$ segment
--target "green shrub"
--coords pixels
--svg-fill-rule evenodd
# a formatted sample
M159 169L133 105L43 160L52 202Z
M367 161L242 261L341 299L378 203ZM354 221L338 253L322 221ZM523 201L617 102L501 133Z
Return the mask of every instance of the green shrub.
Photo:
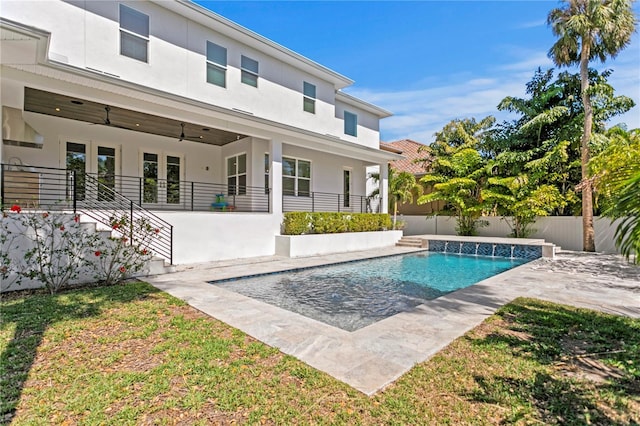
M311 232L312 226L311 214L307 212L288 212L284 214L283 229L283 235L299 235Z
M346 213L324 212L313 213L303 212L288 212L284 214L283 229L283 235L299 235L309 233L322 234L331 233L354 232L361 232L387 230L392 228L392 224L391 217L387 214L361 213Z

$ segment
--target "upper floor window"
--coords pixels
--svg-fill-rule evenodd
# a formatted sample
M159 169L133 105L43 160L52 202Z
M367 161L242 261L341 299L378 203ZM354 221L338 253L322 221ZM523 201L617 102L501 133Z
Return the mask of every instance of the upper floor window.
M344 133L353 136L357 136L357 115L344 110Z
M258 82L258 75L259 65L258 61L254 60L242 55L241 58L241 82L252 86L257 88Z
M226 86L227 50L226 48L207 41L207 82L225 88Z
M309 161L283 157L282 162L283 195L298 196L310 197L311 181L311 162Z
M227 175L228 195L245 195L246 193L247 177L246 154L241 154L227 158Z
M316 86L307 82L303 82L303 110L307 112L315 114L316 90Z
M149 17L143 13L121 4L120 7L120 54L144 62L148 62L149 23Z

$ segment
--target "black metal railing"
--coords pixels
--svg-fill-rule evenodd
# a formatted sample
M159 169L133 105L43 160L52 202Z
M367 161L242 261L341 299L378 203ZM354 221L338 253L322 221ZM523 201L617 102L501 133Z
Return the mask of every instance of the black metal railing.
M147 249L173 263L173 228L170 224L116 191L109 185L90 175L72 170L41 167L1 164L0 169L0 209L9 210L14 205L19 205L23 210L37 209L41 210L62 211L85 214L98 222L110 227L114 218L127 217L132 224L143 221L153 233L158 233L150 240L132 225L126 233L132 242L143 242Z
M363 213L369 211L366 196L354 195L346 196L343 194L320 192L310 192L310 193L296 196L283 194L283 212L294 211L325 212L340 212Z
M106 186L141 205L153 210L204 211L270 212L269 192L263 187L237 186L213 183L189 181L174 181L170 180L118 175L103 175L89 174Z
M153 253L168 260L171 265L173 261L173 226L133 201L125 197L104 184L92 176L70 171L70 176L73 181L74 191L74 212L77 207L84 214L101 223L111 226L113 221L125 216L128 220L129 226L116 230L133 241L143 245ZM78 198L81 189L83 200ZM153 237L149 238L150 233Z

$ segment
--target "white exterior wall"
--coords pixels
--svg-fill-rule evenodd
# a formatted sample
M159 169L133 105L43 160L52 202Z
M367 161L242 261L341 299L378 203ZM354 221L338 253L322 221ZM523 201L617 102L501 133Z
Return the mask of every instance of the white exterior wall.
M59 1L28 1L2 0L2 16L52 33L50 48L51 59L78 67L100 71L127 81L162 90L169 93L227 108L249 112L253 115L321 134L326 134L377 149L379 141L378 117L349 104L346 109L358 115L358 138L344 135L343 106L336 104L334 84L296 68L272 57L263 51L239 42L153 3L145 1L131 1L122 3L149 16L150 34L148 46L148 63L120 55L119 2L94 1L67 3ZM227 48L227 88L222 88L206 82L206 44L207 40ZM240 82L240 59L242 54L259 62L258 88ZM303 81L316 85L316 114L303 111Z
M578 216L564 217L553 216L538 218L532 227L536 231L528 238L542 239L566 250L581 251L583 247L582 240L582 218ZM448 216L405 216L402 218L405 222L404 235L420 235L424 234L443 235L455 235L456 219ZM617 253L614 236L618 221L612 223L608 218L596 217L594 221L595 238L597 251L607 253ZM507 237L511 231L507 223L501 217L485 217L481 219L489 222L489 226L478 228L478 236L495 237Z
M179 264L202 262L271 255L275 254L275 235L279 234L283 215L240 213L157 212L157 215L173 225L174 263Z

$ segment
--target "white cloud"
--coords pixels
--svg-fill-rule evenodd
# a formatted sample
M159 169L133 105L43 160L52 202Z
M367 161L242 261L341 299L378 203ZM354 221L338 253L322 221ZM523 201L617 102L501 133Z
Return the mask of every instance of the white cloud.
M389 92L357 88L350 89L349 93L393 112L394 116L384 119L381 123L381 138L386 141L408 138L427 144L433 142L433 134L453 119L472 117L479 119L492 114L499 121L515 117L508 113L497 111L497 105L506 96L525 97L525 86L539 66L543 69L553 67L552 61L547 57L546 52L531 51L510 47L511 55L517 59L511 64L498 65L487 71L480 71L477 75L462 73L437 80L430 76L425 77L418 88ZM640 60L640 45L635 43L614 61L596 67L601 70L609 68L615 70L609 80L618 95L624 94L640 104ZM629 112L612 120L611 125L624 122L631 128L640 128L640 106L637 106Z

